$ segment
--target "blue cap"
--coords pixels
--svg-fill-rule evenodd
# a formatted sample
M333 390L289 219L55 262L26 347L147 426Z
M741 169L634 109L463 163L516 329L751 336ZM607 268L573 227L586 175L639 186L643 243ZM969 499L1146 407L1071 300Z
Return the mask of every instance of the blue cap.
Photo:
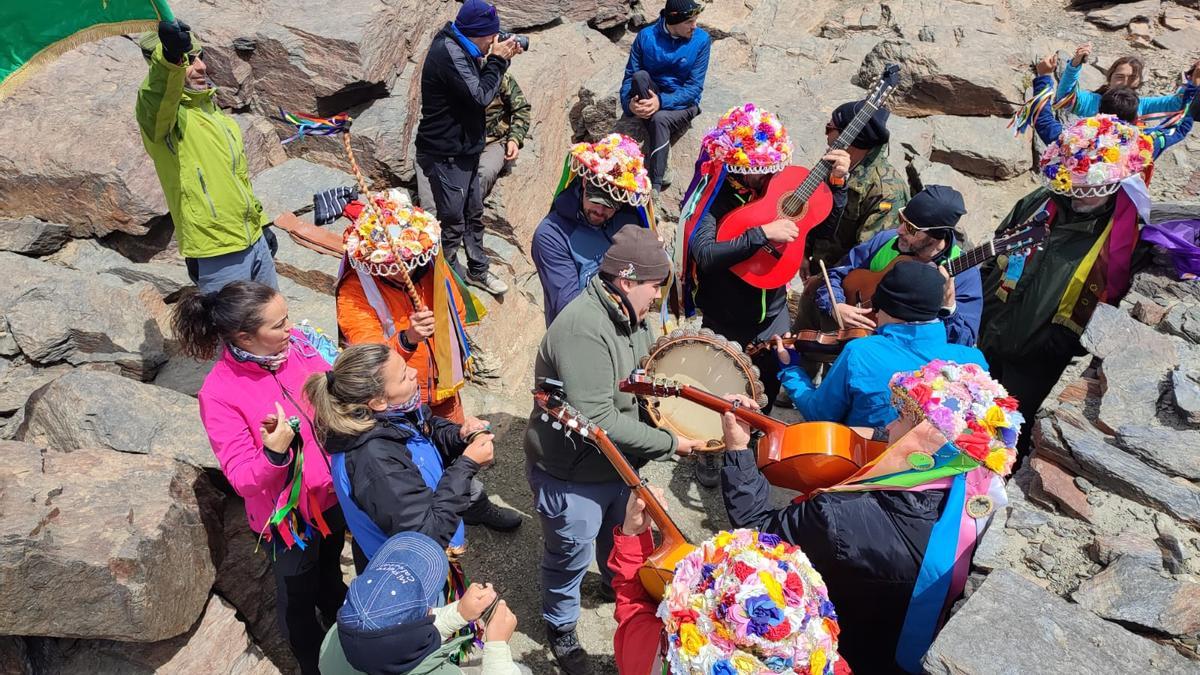
M449 566L444 549L429 537L415 532L401 532L388 539L377 551L363 572L351 582L345 601L337 616L338 627L352 631L376 631L419 620L429 615L431 609L441 604L443 589L448 576Z
M454 23L460 32L467 37L486 37L500 33L500 24L496 8L484 0L466 0L458 12Z

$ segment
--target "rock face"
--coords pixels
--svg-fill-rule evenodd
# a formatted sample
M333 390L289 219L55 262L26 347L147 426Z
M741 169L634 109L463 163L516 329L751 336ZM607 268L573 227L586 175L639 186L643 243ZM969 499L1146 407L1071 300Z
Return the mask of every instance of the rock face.
M34 256L42 256L55 252L66 243L68 236L68 228L64 225L49 223L30 217L16 219L0 219L0 250Z
M1084 582L1072 596L1073 600L1104 618L1159 633L1174 636L1190 636L1200 632L1200 584L1163 578L1159 574L1134 558L1122 557L1098 575Z
M944 115L1009 115L1013 107L1004 101L1016 100L1014 71L1007 66L1017 66L1010 46L995 38L971 31L983 52L992 55L988 69L977 69L966 60L949 57L950 52L964 47L961 43L952 51L933 43L889 39L881 42L868 53L853 82L864 89L873 85L888 63L903 63L900 88L888 106L895 112L904 116ZM1015 63L1005 63L1010 57Z
M570 21L583 21L596 28L607 29L620 25L630 17L631 3L627 0L536 0L532 2L517 0L498 0L496 4L502 27L506 30L515 31L540 26L551 22L559 18ZM537 49L536 42L530 44L533 49Z
M932 675L1018 674L1044 671L1048 668L1061 673L1135 672L1182 673L1194 672L1194 664L1170 649L1135 635L1063 600L1010 571L998 570L991 573L960 610L950 618L924 658L924 670ZM988 648L982 648L972 639L985 634L990 636Z
M989 179L1008 179L1029 171L1032 164L1031 152L1027 144L1012 138L1005 128L1007 121L1001 118L939 116L932 117L933 141L930 157L933 161L945 163L962 172Z
M312 208L314 193L331 188L355 185L355 179L349 174L300 159L293 159L261 172L253 180L253 190L263 205L265 211L272 219L283 212L295 212Z
M104 372L75 370L59 378L33 394L26 405L23 428L19 435L20 440L61 451L95 448L134 454L150 455L179 460L198 468L219 469L196 410L195 400L187 395Z
M199 478L195 469L166 458L142 457L91 448L63 454L23 443L1 442L0 451L6 459L0 469L0 510L6 515L0 523L0 575L20 582L0 585L0 634L116 639L143 642L163 640L187 632L204 608L214 575L192 485Z

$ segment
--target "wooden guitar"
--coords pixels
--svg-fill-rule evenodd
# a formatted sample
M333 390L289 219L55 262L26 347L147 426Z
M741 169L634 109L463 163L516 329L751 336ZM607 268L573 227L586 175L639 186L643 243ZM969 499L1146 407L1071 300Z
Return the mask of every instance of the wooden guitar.
M691 545L668 514L665 508L621 452L614 445L604 431L567 403L561 382L544 378L533 391L535 402L543 411L543 421L554 420L555 428L568 435L574 433L584 440L593 443L609 461L627 486L645 502L647 514L660 531L660 542L639 571L639 579L648 593L657 600L661 600L666 587L673 578L675 568L681 559L697 547Z
M729 412L764 434L757 443L756 464L771 485L806 493L834 485L849 477L884 451L888 444L865 438L849 427L832 422L808 422L789 425L761 413L741 406L698 388L649 377L644 371L636 370L627 379L619 384L619 390L641 396L667 397L678 396L720 413Z
M783 286L796 275L804 261L805 240L809 231L824 221L832 210L833 196L827 184L832 164L821 160L812 170L792 165L772 177L763 196L728 213L719 223L716 240L728 241L741 235L747 230L784 217L795 221L800 233L794 241L784 244L769 242L749 258L733 266L732 271L752 286L764 289L775 289ZM900 67L894 64L889 64L862 107L828 149L846 149L898 85Z

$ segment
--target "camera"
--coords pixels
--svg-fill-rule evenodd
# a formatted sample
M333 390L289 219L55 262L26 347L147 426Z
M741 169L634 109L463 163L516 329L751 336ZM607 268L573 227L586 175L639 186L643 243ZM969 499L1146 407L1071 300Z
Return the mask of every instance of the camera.
M524 52L529 50L530 41L528 36L516 34L504 31L501 31L498 35L498 41L502 42L514 37L517 43Z

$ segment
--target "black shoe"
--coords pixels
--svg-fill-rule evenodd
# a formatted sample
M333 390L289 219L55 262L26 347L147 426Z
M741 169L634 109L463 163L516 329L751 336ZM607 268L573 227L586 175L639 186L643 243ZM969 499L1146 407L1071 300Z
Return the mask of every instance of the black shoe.
M562 672L568 675L589 675L591 671L587 653L579 643L574 625L565 630L561 630L547 623L546 628L547 639L554 657Z
M695 474L697 482L702 486L708 488L714 488L720 485L720 461L724 453L716 452L700 452L695 462Z
M597 589L597 596L602 602L609 603L614 603L616 600L616 595L614 589L608 584L602 582Z
M493 530L505 532L515 530L522 524L521 514L514 510L497 506L489 500L485 498L474 504L463 514L463 520L468 525L481 525Z

